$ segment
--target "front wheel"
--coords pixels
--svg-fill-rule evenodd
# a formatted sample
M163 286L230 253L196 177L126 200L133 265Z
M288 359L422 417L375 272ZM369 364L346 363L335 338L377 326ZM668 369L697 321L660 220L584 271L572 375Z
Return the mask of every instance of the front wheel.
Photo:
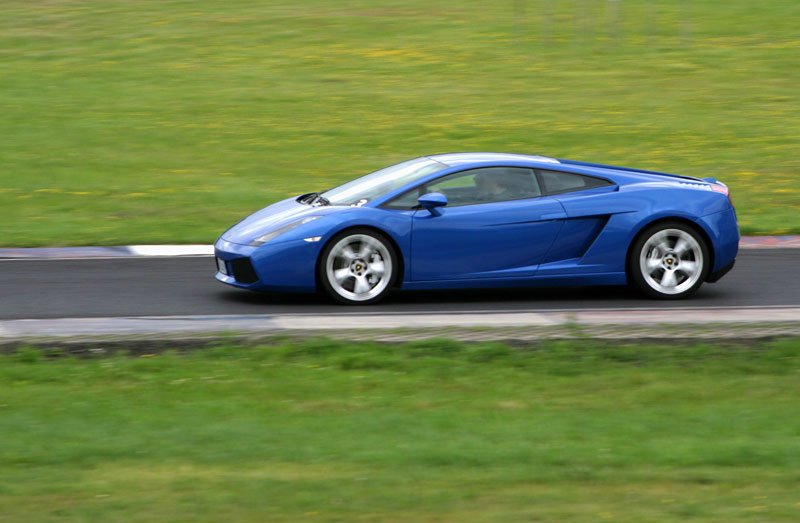
M631 250L628 266L632 283L640 290L651 297L661 299L678 299L695 293L705 280L709 271L710 258L708 248L704 239L696 230L680 222L665 222L649 228L640 235Z
M347 304L365 304L374 303L384 298L389 291L397 268L396 255L390 242L382 235L369 229L353 229L339 234L330 241L321 254L318 271L320 285L327 295L336 301Z

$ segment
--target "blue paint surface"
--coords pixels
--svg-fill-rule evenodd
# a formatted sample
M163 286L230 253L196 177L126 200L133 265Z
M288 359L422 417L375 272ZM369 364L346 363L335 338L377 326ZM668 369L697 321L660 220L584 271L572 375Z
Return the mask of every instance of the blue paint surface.
M339 232L354 227L370 227L389 237L398 249L404 269L399 285L406 288L431 289L552 285L625 285L629 249L641 231L659 220L683 220L703 232L713 259L712 273L732 263L738 253L739 235L735 212L727 196L712 189L713 182L678 175L535 156L488 153L457 153L426 157L426 167L431 159L442 167L425 170L418 178L375 195L375 182L371 181L372 198L347 205L309 204L313 197L290 198L260 210L225 232L215 245L216 255L223 260L249 257L259 280L253 283L239 283L233 278L217 272L218 281L248 289L311 292L317 288L316 271L319 255L328 241ZM522 192L499 201L479 201L475 188L459 185L458 180L482 169L530 170L538 186L532 196ZM550 187L544 174L553 172L581 175L597 182L594 186L583 188ZM254 241L277 230L278 234L262 245L255 247ZM441 193L431 194L442 185L446 204L442 206ZM426 209L417 204L417 197L425 195L424 201Z

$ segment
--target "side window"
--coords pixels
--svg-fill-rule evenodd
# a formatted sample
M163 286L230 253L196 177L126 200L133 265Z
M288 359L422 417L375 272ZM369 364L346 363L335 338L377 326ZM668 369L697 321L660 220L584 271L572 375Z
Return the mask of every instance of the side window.
M542 185L542 189L547 194L557 194L583 190L612 185L612 183L606 180L578 174L554 171L540 170L536 170Z
M493 167L476 169L451 174L428 185L426 192L439 192L448 197L448 206L458 206L505 201L537 197L541 195L539 185L532 169L511 167Z
M512 167L493 167L476 169L454 173L413 189L397 197L385 205L387 209L410 209L416 207L418 197L423 194L434 192L441 193L448 197L448 207L523 199L537 197L542 195L535 173L532 169Z

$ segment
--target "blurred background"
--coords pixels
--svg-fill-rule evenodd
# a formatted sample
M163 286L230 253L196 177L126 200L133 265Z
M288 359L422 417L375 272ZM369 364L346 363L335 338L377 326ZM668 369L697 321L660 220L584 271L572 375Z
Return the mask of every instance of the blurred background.
M138 1L66 0L40 1L4 0L0 9L0 169L0 245L13 246L212 242L227 226L256 209L290 195L325 189L364 173L410 157L440 152L489 150L539 154L704 176L715 176L731 185L744 233L800 233L800 100L800 3L795 0L503 0L495 2L468 0Z

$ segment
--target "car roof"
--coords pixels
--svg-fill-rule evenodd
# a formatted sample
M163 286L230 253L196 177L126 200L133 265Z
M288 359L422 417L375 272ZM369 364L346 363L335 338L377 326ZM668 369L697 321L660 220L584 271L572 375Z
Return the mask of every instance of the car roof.
M617 166L554 158L544 156L507 153L485 152L462 152L458 153L448 153L432 155L425 157L450 167L473 167L497 165L505 163L545 168L549 165L563 171L607 178L613 176L615 183L633 183L645 181L674 181L681 179L698 183L708 183L708 181L688 176L676 174Z
M431 159L451 167L455 167L466 164L490 162L519 162L519 161L544 163L551 164L559 164L560 162L556 159L543 156L506 153L480 152L470 152L466 153L447 153L428 156Z

